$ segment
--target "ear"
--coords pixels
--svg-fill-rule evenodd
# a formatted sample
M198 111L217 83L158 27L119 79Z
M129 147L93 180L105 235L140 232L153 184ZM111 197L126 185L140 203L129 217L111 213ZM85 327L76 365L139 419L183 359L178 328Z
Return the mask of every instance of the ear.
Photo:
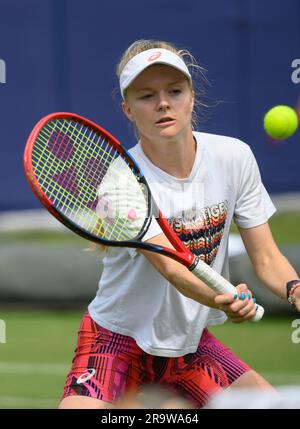
M123 112L126 116L131 122L134 122L134 120L133 116L131 112L131 110L127 101L123 101L122 104L122 108Z
M195 97L195 93L193 89L191 91L191 98L192 108L192 112L194 109Z

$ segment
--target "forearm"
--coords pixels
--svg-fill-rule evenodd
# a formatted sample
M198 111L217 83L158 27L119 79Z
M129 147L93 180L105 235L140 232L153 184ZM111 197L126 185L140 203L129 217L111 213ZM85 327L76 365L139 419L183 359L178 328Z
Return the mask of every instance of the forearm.
M214 308L218 308L214 300L217 294L212 290L185 267L177 263L168 279L173 286L180 292L187 297L193 299L198 302L204 305Z
M247 298L248 292L247 286L243 284L237 286L237 294L243 292L247 299L236 300L236 297L230 294L218 295L184 266L172 259L162 255L140 249L139 251L144 255L158 272L163 276L181 293L185 296L211 308L220 309L225 312L229 319L236 323L240 323L250 319L255 315L255 306L253 301ZM159 236L150 241L162 245L169 245L164 236Z
M291 280L298 279L299 277L295 270L291 265L284 255L278 250L271 255L261 258L261 260L256 262L253 266L256 275L261 282L275 294L286 301L286 283Z
M214 300L216 293L210 289L207 285L200 280L185 267L176 261L161 255L146 251L140 251L151 263L159 273L163 276L181 293L185 296L194 300L204 305L214 308L218 308Z

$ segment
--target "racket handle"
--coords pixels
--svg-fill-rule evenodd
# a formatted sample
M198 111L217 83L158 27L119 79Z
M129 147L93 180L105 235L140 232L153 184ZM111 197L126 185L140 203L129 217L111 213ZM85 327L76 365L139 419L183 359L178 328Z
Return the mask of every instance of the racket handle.
M215 271L208 265L200 259L199 260L195 267L190 271L206 284L213 290L218 294L226 294L230 293L235 295L237 291L235 286L234 286L228 281L218 273ZM259 321L263 316L264 312L264 308L256 303L256 313L250 321L255 322Z

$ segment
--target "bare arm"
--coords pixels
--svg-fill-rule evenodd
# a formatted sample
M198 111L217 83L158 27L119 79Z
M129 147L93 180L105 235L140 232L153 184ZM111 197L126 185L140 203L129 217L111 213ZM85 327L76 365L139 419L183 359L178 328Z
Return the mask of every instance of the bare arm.
M204 305L224 311L229 318L235 323L240 323L250 319L255 315L255 306L253 300L247 298L249 292L247 286L243 284L237 286L238 293L244 292L246 297L245 300L237 300L230 294L218 295L213 291L193 274L184 266L168 257L140 249L139 252L143 254L156 269L163 276L181 293L185 296L194 300ZM147 241L148 242L165 246L170 248L174 248L163 233Z
M143 254L159 273L164 277L180 292L185 296L194 300L202 304L210 307L217 308L217 306L214 301L216 293L210 289L207 285L200 280L184 266L178 262L166 256L140 249L139 252ZM147 242L157 244L170 248L174 248L164 234L161 234L157 236L147 241Z
M247 229L239 228L240 233L247 251L252 263L255 273L259 280L275 294L283 299L286 299L286 282L299 278L296 272L283 254L279 250L274 240L268 224L267 223L256 227Z

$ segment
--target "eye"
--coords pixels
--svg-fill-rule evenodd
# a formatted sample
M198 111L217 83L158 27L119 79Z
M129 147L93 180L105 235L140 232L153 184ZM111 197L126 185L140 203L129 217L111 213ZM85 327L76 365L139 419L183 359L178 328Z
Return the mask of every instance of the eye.
M174 88L170 90L171 94L176 95L178 95L182 93L182 90L179 88Z
M153 94L151 93L145 93L147 94L143 94L140 98L141 100L145 100L151 98Z

